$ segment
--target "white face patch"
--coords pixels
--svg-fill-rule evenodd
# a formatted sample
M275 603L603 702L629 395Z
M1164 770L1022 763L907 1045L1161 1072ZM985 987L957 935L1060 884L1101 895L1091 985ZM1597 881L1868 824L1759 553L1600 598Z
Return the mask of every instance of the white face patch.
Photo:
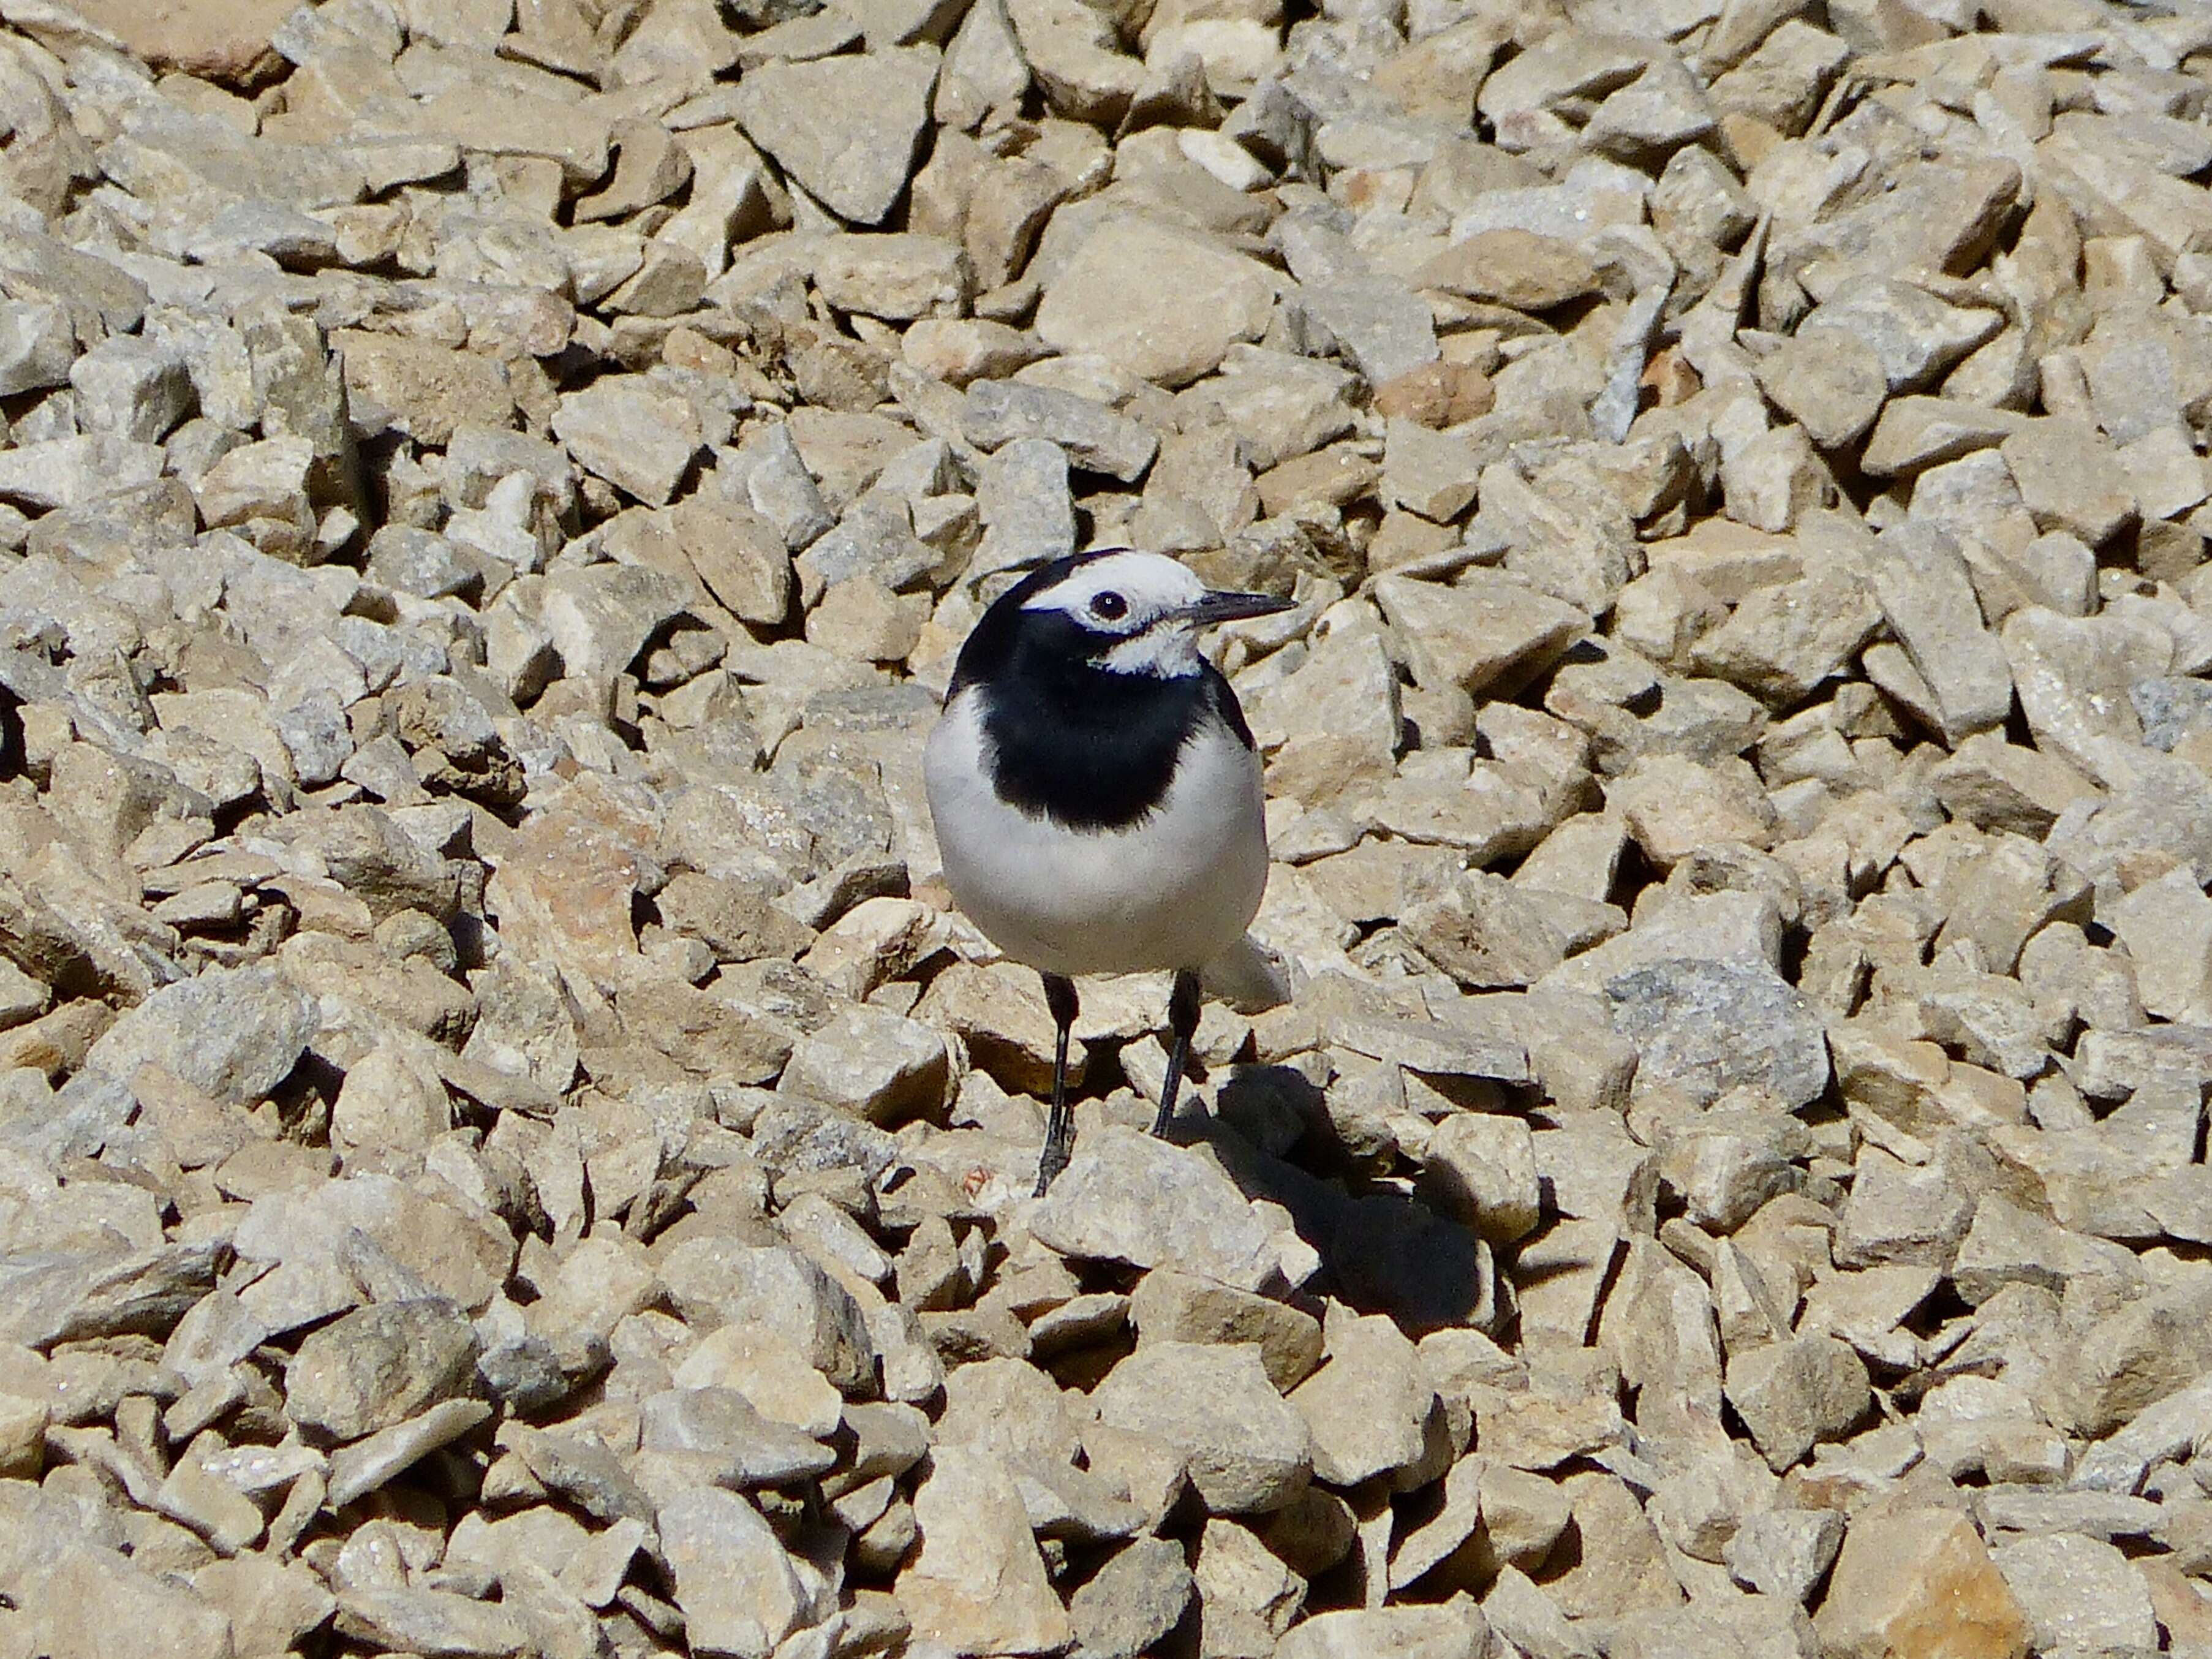
M1110 672L1127 674L1143 674L1162 678L1184 678L1200 673L1202 666L1195 627L1187 620L1170 620L1162 622L1112 647L1095 660Z
M1069 577L1028 599L1024 610L1064 611L1088 631L1120 640L1095 659L1102 667L1118 672L1175 678L1198 673L1201 667L1195 623L1182 613L1206 594L1205 584L1179 563L1162 555L1131 550L1109 554L1085 564Z

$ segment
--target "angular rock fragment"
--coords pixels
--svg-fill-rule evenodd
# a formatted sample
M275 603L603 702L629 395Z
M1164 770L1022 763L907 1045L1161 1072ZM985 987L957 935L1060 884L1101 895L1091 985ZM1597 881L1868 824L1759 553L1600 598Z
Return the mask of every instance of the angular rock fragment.
M86 1063L126 1084L143 1065L155 1064L216 1099L243 1105L267 1094L290 1072L319 1023L314 1006L286 980L267 967L212 973L161 989L110 1027L85 1057Z
M1312 1441L1304 1419L1275 1392L1255 1348L1163 1342L1145 1346L1117 1365L1092 1395L1102 1425L1154 1436L1181 1455L1193 1486L1212 1513L1261 1513L1288 1504L1304 1486L1313 1470Z
M1021 1654L1053 1652L1066 1645L1072 1633L1068 1613L1050 1586L1012 1475L994 1457L963 1448L947 1446L933 1454L930 1472L915 1495L915 1520L921 1535L921 1549L899 1578L896 1594L916 1632L957 1651Z
M1266 328L1276 283L1263 267L1192 232L1140 216L1118 216L1100 222L1046 289L1035 323L1040 337L1064 352L1095 352L1112 358L1131 374L1170 386L1182 386L1218 367L1232 344L1258 338Z
M702 1486L681 1493L657 1511L659 1547L675 1578L674 1593L692 1644L708 1651L764 1659L800 1620L806 1605L805 1590L792 1560L766 1521L743 1496Z
M1248 1291L1261 1289L1279 1274L1276 1238L1230 1179L1206 1158L1118 1126L1082 1138L1071 1165L1054 1182L1030 1224L1037 1240L1066 1255L1121 1261L1140 1267L1169 1265Z
M1867 1513L1849 1529L1815 1623L1825 1650L1867 1657L1894 1650L1898 1645L1940 1644L1957 1652L2016 1656L2027 1651L2029 1626L2022 1607L1969 1519L1953 1511L1900 1507Z
M1613 979L1605 987L1614 1027L1639 1045L1638 1078L1649 1083L1672 1085L1705 1102L1746 1084L1793 1109L1816 1098L1829 1080L1828 1056L1820 1024L1803 999L1776 975L1757 968L1727 963L1679 960L1657 963Z

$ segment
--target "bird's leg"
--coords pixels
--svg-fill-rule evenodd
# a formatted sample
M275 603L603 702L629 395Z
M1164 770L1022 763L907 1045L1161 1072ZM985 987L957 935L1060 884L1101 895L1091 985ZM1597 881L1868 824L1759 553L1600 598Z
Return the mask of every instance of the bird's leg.
M1066 1093L1066 1071L1071 1030L1079 1012L1079 998L1073 981L1065 976L1044 972L1041 975L1047 1001L1056 1027L1051 1109L1034 1194L1043 1198L1053 1181L1067 1164L1072 1152L1073 1123Z
M1171 1042L1161 1102L1152 1132L1157 1138L1166 1136L1174 1114L1188 1054L1189 1043L1199 1023L1201 1000L1199 975L1187 969L1176 972L1169 1009Z

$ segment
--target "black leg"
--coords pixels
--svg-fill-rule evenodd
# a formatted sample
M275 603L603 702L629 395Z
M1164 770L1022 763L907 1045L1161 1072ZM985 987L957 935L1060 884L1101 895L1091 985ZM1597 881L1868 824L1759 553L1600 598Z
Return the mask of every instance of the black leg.
M1051 1107L1034 1194L1044 1197L1055 1176L1067 1165L1072 1152L1073 1124L1066 1094L1066 1069L1071 1031L1079 1011L1078 993L1072 979L1046 972L1041 975L1048 1005L1056 1025L1055 1048Z
M1200 989L1198 974L1188 970L1178 970L1175 976L1169 1012L1171 1038L1167 1070L1160 1105L1152 1132L1155 1136L1165 1137L1173 1117L1188 1058L1190 1041L1199 1023L1200 1010Z

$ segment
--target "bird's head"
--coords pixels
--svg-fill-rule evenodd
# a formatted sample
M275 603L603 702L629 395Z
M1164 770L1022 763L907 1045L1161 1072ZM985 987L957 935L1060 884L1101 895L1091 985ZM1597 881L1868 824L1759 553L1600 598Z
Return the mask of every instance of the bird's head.
M1162 555L1131 550L1111 550L1056 562L1036 572L1000 601L1017 608L1032 644L1047 646L1113 673L1176 678L1200 673L1199 632L1215 624L1272 614L1291 608L1291 601L1266 595L1211 590L1178 562Z

